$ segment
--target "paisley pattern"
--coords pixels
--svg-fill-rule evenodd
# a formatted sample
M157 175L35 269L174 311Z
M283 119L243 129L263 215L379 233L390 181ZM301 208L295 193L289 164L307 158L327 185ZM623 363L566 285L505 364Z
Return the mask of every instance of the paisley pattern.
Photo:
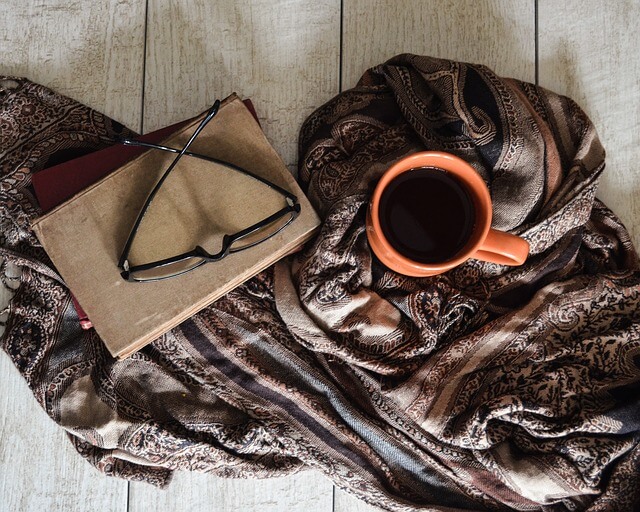
M321 471L347 492L390 510L634 511L640 509L640 330L638 258L625 228L609 209L595 198L598 178L604 167L604 153L591 122L573 101L530 84L496 76L487 67L403 54L367 71L355 88L340 94L312 114L301 127L299 177L324 221L319 235L295 257L278 262L125 361L112 360L94 331L81 330L67 290L29 227L40 211L30 188L31 175L48 165L102 147L125 128L104 116L40 86L18 78L0 78L0 257L22 270L1 343L47 413L67 431L77 451L103 473L165 486L174 470L206 471L225 477L271 477L310 468ZM368 196L388 165L411 152L428 149L449 151L469 161L489 185L494 203L494 226L526 237L533 251L524 266L513 268L471 260L444 275L420 279L401 276L384 267L370 252L364 227Z

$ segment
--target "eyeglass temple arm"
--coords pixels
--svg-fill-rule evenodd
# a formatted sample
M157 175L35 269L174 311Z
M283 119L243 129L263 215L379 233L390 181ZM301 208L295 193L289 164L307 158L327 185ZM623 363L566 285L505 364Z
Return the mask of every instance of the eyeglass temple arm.
M231 168L236 171L253 178L259 181L282 194L283 196L292 198L294 202L297 202L297 198L288 191L252 172L229 162L205 155L200 154L187 151L184 155L197 158L224 166ZM180 153L178 149L158 144L157 144L125 138L118 141L124 145L146 147L174 153Z
M185 145L179 152L168 168L163 174L150 193L140 211L127 239L118 263L118 267L128 271L128 256L133 240L141 222L156 194L170 173L175 167L180 159L186 152L195 139L206 125L218 112L220 105L220 100L216 100L205 117L198 126Z

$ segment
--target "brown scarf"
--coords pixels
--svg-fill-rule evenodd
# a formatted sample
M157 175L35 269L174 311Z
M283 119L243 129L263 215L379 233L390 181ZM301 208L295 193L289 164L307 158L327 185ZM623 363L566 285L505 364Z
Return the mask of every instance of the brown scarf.
M0 257L21 268L20 285L12 301L2 344L48 414L66 429L79 452L105 473L163 485L173 469L208 471L223 476L275 476L307 467L322 471L343 489L389 510L637 510L640 506L640 327L638 259L623 225L594 195L605 157L591 122L573 101L530 84L498 77L485 67L403 54L367 72L355 88L341 94L312 114L302 127L300 139L300 178L324 220L321 233L297 258L285 260L246 283L124 362L111 359L93 331L81 331L67 291L28 226L40 210L30 191L30 176L48 164L104 145L123 127L86 107L22 79L0 80L13 86L0 91ZM494 203L494 227L525 236L533 252L524 267L510 268L472 260L442 276L420 279L403 277L384 268L371 254L364 229L367 200L381 173L398 158L423 149L448 151L468 160L488 182Z

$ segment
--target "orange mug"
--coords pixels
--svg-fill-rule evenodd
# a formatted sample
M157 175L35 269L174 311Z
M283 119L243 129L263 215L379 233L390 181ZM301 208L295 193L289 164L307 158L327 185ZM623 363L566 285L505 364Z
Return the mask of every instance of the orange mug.
M409 276L422 277L440 274L459 265L470 258L505 265L517 266L523 264L529 253L529 243L520 237L491 228L492 205L489 191L484 181L471 165L456 156L442 152L419 152L402 159L388 169L377 184L369 204L366 223L367 235L371 248L382 263L392 270Z

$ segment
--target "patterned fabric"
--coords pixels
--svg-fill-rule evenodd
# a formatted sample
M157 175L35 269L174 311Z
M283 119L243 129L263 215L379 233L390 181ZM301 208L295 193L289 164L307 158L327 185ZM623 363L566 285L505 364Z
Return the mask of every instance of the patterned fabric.
M403 54L367 72L356 87L337 96L310 116L300 132L300 179L324 220L320 235L295 258L284 260L241 286L127 360L113 361L93 331L81 331L67 288L51 266L28 224L40 212L29 187L31 175L47 165L102 146L124 128L102 115L23 79L6 79L0 97L0 229L0 256L21 269L20 284L12 300L2 345L48 414L67 431L78 452L106 474L164 485L173 470L197 470L230 477L267 477L313 468L362 499L390 510L634 511L640 509L640 276L637 257L623 224L594 196L605 155L590 121L573 101L530 84L498 77L485 67ZM364 229L367 201L378 178L391 163L412 152L427 149L448 151L469 161L488 183L494 203L494 227L518 234L530 241L532 252L525 266L513 268L471 260L444 275L420 279L404 277L386 269L371 254Z

